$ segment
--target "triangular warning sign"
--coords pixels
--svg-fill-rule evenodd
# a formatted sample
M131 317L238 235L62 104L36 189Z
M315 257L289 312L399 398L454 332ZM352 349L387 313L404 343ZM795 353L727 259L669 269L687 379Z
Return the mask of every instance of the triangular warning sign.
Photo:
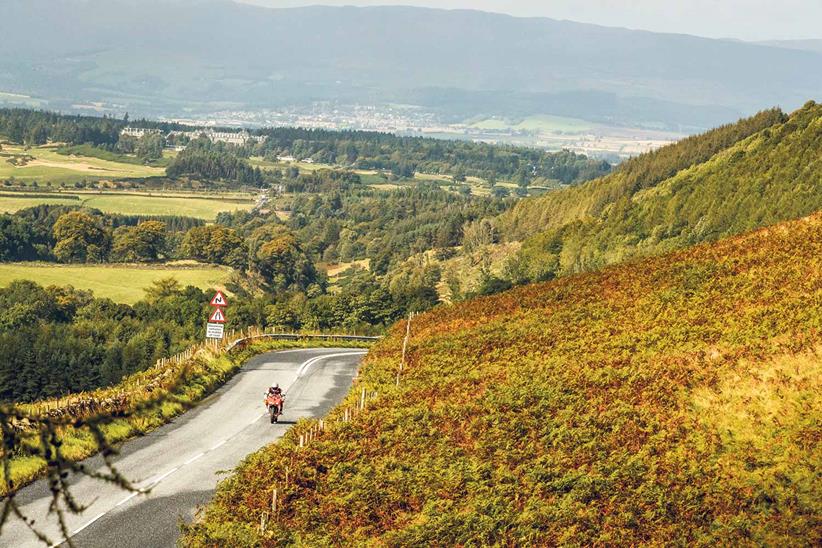
M210 305L220 307L227 307L227 301L225 297L221 291L218 291L211 300Z
M214 323L225 323L226 319L223 312L220 308L215 308L211 314L208 321Z

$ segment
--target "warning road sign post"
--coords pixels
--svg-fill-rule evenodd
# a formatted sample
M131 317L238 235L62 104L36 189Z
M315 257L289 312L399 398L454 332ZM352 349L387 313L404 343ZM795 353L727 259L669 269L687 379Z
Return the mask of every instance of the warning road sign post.
M218 291L211 300L210 305L217 307L226 307L228 304L226 299L222 292Z
M208 323L207 326L206 337L212 339L222 339L224 336L224 324L218 323Z
M225 315L221 308L215 308L212 312L208 320L211 323L225 323L226 321Z
M226 317L223 309L228 305L226 298L220 290L214 296L210 302L211 306L215 307L209 316L207 325L206 334L206 339L222 339L224 336L224 325L226 321Z

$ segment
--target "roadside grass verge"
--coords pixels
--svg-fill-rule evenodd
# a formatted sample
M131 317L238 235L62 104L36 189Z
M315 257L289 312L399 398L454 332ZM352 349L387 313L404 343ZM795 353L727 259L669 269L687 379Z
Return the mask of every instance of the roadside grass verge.
M58 422L59 451L69 461L78 462L94 455L103 449L83 421L96 422L109 445L113 446L134 437L143 435L167 423L175 417L187 411L230 379L250 357L261 353L283 349L324 347L367 348L371 343L342 340L264 340L255 341L243 348L225 352L223 348L206 345L193 348L180 360L162 360L153 368L127 377L117 385L88 393L71 395L61 398L15 406L22 416L34 418L45 416ZM34 421L19 418L11 426L22 432L19 443L9 452L7 484L0 485L0 496L7 494L9 484L14 491L46 475L50 462L50 454L58 448L51 445L44 450L38 429L32 428Z

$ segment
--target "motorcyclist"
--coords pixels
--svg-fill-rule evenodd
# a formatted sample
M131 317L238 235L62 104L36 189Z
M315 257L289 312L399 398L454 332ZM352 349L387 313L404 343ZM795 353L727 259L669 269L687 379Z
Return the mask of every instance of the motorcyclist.
M268 388L267 397L275 396L279 396L280 400L279 411L280 415L283 411L284 407L284 397L282 389L279 386L277 382L272 386Z

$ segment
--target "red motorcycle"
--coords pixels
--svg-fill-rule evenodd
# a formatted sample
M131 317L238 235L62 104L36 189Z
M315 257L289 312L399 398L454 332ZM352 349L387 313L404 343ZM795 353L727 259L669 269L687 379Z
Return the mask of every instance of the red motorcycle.
M279 394L267 394L264 403L267 407L271 424L278 422L278 417L282 414L284 397Z

